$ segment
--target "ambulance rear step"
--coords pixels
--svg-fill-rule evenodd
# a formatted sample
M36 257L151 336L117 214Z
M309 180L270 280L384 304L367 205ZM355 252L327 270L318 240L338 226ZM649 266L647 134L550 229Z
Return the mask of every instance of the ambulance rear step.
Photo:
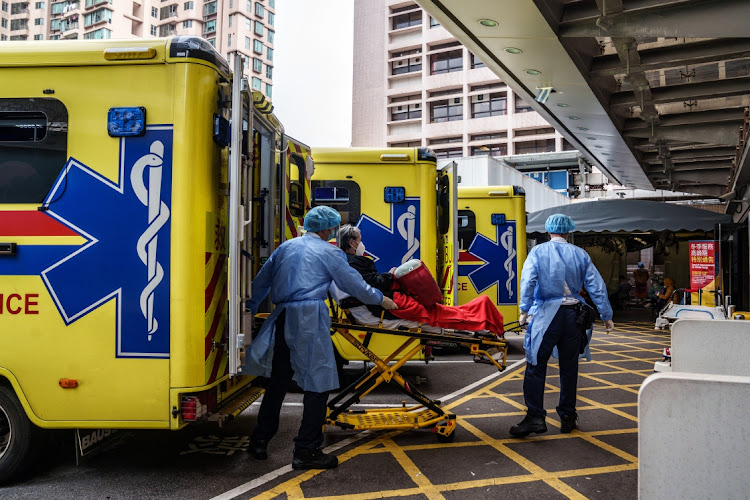
M219 426L234 419L239 414L246 409L262 395L264 391L263 387L249 386L240 392L226 403L223 407L209 417L208 420L218 422Z

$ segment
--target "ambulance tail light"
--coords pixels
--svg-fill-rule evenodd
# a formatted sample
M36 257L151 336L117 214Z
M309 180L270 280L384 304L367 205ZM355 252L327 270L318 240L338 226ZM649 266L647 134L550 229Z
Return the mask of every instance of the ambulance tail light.
M217 405L217 394L216 387L207 391L195 394L188 394L182 395L180 405L180 414L184 422L194 422L214 411Z

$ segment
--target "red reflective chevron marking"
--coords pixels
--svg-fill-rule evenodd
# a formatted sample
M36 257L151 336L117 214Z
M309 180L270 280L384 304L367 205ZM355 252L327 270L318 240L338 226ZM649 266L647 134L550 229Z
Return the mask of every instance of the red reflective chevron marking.
M42 212L34 211L0 211L0 236L78 236L78 233L67 227L50 216Z

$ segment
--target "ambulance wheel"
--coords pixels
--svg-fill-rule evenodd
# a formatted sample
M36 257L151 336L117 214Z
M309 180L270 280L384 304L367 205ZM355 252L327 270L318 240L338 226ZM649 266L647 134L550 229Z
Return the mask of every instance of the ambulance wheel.
M20 478L29 470L34 458L36 449L35 444L41 434L41 430L31 423L27 417L21 404L12 389L0 385L0 485L5 484Z

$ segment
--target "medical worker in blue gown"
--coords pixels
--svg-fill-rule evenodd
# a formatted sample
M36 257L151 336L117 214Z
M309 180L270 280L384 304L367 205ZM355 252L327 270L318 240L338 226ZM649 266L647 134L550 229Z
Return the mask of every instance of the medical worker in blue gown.
M381 305L387 309L396 309L395 303L379 291L366 284L361 275L348 265L344 252L329 242L341 220L339 213L330 207L320 206L312 209L304 219L305 235L283 243L261 268L252 285L252 300L248 303L253 315L269 293L276 307L248 348L243 374L262 376L271 378L258 414L258 421L251 437L249 451L256 459L267 459L267 443L277 433L281 408L290 380L295 380L304 392L302 421L295 442L295 449L292 465L294 469L326 469L338 466L337 457L325 454L320 449L323 442L322 428L325 420L328 392L339 387L338 378L330 332L331 321L326 303L328 289L332 281L342 290L366 304Z
M523 421L510 429L510 434L516 437L523 437L533 433L542 433L547 431L545 419L546 413L543 402L547 363L556 346L559 354L560 396L557 411L561 419L561 433L569 433L576 428L577 415L575 409L578 372L578 362L583 331L576 323L576 317L584 301L579 292L584 286L599 311L608 333L614 328L613 315L604 281L585 250L567 242L568 233L576 228L571 218L562 214L553 214L547 220L544 227L550 236L550 241L536 246L531 249L523 266L521 281L519 323L524 324L530 318L524 341L527 362L523 386L527 413Z

